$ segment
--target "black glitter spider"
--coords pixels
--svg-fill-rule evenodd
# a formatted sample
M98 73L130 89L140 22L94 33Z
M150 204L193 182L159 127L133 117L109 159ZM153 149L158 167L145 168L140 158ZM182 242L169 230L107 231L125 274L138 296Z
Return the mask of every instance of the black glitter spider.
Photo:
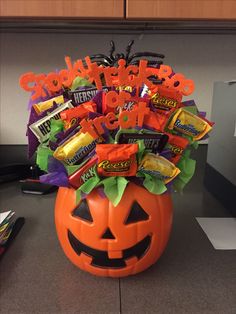
M137 52L130 56L131 49L134 43L134 40L130 41L126 49L126 54L122 53L118 53L114 55L115 49L115 45L113 41L110 42L111 50L110 48L109 56L108 56L104 54L99 54L91 55L90 58L92 61L97 62L98 65L109 66L117 66L118 64L118 60L123 59L125 59L127 65L138 65L141 58L146 57L159 59L163 59L165 56L162 54L155 53L151 52ZM148 60L148 66L157 67L159 67L163 62L160 60Z
M126 54L122 53L116 53L114 56L115 49L115 45L113 41L110 41L110 44L111 48L108 56L104 54L98 54L92 55L91 54L90 59L95 62L99 65L108 66L118 66L118 62L120 59L124 59L126 61L126 65L139 65L140 59L144 58L142 57L149 58L155 58L155 60L147 60L148 62L148 67L152 67L159 68L162 63L163 65L163 61L157 59L163 59L165 56L162 54L155 53L151 52L137 52L130 56L131 49L134 43L134 40L131 40L126 48ZM151 80L156 84L162 84L162 81L155 77L150 77Z

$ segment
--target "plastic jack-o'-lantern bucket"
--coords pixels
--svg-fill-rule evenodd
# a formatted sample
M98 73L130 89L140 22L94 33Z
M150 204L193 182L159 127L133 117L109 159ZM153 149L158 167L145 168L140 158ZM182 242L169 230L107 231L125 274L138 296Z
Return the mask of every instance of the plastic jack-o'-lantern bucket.
M170 195L167 193L160 195L152 194L142 187L138 186L133 183L129 183L119 204L115 207L98 189L94 189L86 198L76 205L76 194L74 189L70 188L59 188L55 209L55 219L57 232L60 243L67 257L77 266L82 269L95 275L114 277L122 277L141 272L156 262L161 255L166 246L170 233L172 222L172 204Z

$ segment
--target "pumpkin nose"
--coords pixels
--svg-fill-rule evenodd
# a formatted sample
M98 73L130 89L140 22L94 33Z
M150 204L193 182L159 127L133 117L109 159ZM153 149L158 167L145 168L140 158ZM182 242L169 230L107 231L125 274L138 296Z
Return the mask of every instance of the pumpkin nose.
M115 237L112 233L109 227L108 227L104 233L101 238L104 239L115 239Z

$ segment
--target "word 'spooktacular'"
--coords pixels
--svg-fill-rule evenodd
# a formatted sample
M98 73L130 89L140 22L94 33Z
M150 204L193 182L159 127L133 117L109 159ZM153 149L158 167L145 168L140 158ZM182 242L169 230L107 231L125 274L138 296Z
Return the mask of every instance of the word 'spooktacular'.
M35 100L40 97L46 97L48 93L50 95L60 91L64 87L70 87L72 84L74 79L79 76L86 79L91 83L95 84L97 89L101 90L103 86L102 81L102 77L104 77L106 87L119 86L128 86L135 87L138 94L138 89L145 84L150 89L157 87L150 79L150 77L155 77L159 80L163 80L162 84L170 88L173 88L183 95L190 95L194 89L194 83L191 79L186 79L183 74L173 72L171 67L167 65L162 65L158 68L154 68L148 67L148 60L140 60L139 66L131 65L126 66L126 62L123 58L118 61L118 67L108 67L99 66L96 62L92 62L88 56L83 60L79 59L72 64L71 58L67 56L65 60L68 69L63 69L58 72L51 72L48 74L37 74L30 72L23 74L20 78L20 86L25 90L32 93L31 99Z

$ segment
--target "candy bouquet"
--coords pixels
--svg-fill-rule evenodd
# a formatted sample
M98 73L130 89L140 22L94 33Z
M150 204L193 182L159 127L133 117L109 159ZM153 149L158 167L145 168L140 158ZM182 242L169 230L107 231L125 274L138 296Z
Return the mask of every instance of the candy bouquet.
M198 141L206 138L213 124L205 118L205 113L198 110L194 100L183 101L183 97L191 94L194 89L194 83L182 74L174 72L170 66L164 65L161 59L165 56L155 53L137 53L130 57L131 44L128 48L126 56L122 54L114 55L114 48L109 56L101 55L90 56L74 62L68 57L64 58L68 68L46 74L25 73L20 79L20 86L31 93L29 105L30 114L27 132L28 138L29 157L36 153L36 162L40 169L47 173L40 177L41 182L55 185L73 190L76 196L75 207L90 195L93 191L98 190L101 198L106 198L117 209L128 186L134 184L147 190L150 194L158 195L175 190L181 192L194 174L195 162L190 156L191 148L197 149Z

